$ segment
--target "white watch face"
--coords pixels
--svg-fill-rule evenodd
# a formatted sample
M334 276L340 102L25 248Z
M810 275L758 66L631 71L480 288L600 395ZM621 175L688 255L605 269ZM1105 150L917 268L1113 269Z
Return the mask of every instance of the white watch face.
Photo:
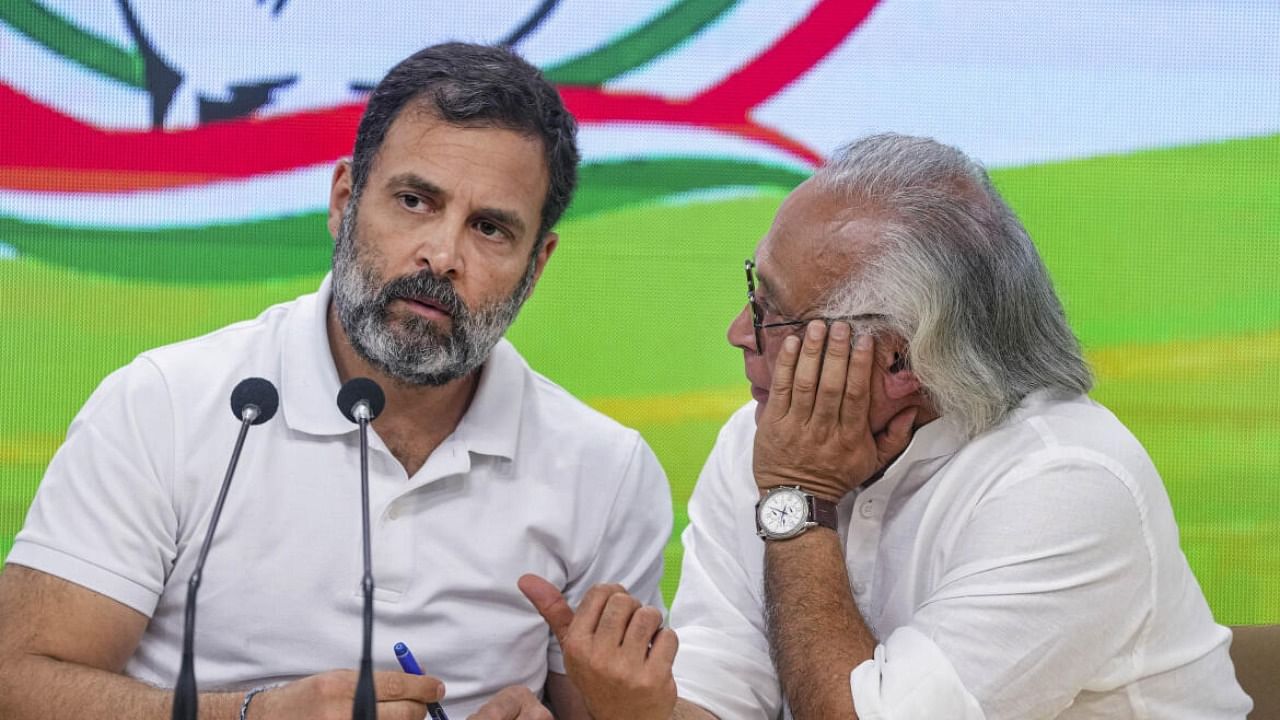
M762 501L759 512L759 523L769 534L777 536L790 534L806 522L808 513L804 497L798 490L782 490L770 494Z

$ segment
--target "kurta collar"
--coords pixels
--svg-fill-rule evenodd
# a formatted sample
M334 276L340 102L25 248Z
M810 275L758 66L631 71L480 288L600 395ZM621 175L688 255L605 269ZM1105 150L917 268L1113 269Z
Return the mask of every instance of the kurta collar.
M955 422L944 415L916 430L906 450L886 468L882 476L875 482L862 488L863 493L869 492L873 495L887 497L891 495L904 478L910 474L912 469L929 461L950 456L959 451L967 442L964 434Z

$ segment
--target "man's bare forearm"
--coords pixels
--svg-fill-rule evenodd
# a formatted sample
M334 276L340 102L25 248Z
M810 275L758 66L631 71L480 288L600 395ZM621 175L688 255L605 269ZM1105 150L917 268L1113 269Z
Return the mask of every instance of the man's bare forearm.
M850 673L858 665L872 656L877 643L859 612L849 589L849 581L837 534L829 529L815 528L796 538L766 543L765 580L766 606L771 652L785 696L796 719L856 718L850 686Z
M38 655L22 654L4 659L0 664L0 716L8 720L82 720L87 717L109 720L170 720L172 711L172 691L152 687L122 675ZM204 693L199 696L200 720L234 720L238 715L243 693Z
M711 713L700 706L678 697L673 711L672 720L718 720L717 716Z

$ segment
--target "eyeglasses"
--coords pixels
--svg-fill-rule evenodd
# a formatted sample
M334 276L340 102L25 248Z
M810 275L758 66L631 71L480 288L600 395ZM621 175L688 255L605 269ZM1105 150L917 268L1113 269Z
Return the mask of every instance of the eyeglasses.
M756 285L754 277L754 263L753 259L747 259L744 264L747 284L747 298L752 316L752 324L754 331L755 346L757 354L763 354L763 330L767 328L793 326L807 325L808 320L798 320L769 323L764 323L764 313L755 296Z
M821 320L829 325L836 321L848 321L883 319L887 316L880 314L862 314L846 317L835 318L827 317L813 317L795 320L764 323L764 313L756 299L755 291L756 287L754 275L754 261L748 258L744 263L747 285L747 300L751 311L757 354L763 354L763 330L770 328L803 326L814 320Z

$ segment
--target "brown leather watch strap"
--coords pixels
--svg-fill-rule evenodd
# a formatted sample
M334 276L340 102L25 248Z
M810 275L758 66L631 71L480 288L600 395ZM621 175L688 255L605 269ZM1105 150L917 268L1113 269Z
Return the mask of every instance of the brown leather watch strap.
M838 520L837 505L833 502L810 495L809 496L811 507L810 518L819 525L834 530L838 530Z

